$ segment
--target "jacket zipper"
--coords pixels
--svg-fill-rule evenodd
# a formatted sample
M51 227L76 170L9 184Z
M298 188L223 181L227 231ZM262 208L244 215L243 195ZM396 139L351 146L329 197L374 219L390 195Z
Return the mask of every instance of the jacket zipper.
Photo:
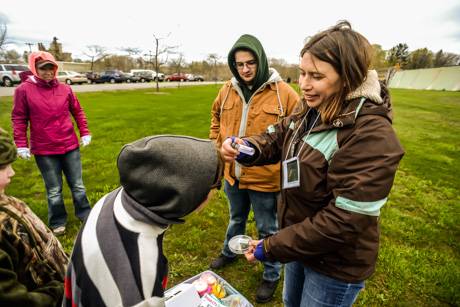
M244 96L239 87L237 88L237 92L243 102L242 114L238 135L238 137L244 136L246 129L248 113L249 108L252 101L256 94L262 91L266 88L267 82L266 82L255 92L253 94L250 98L248 102L246 103ZM235 160L235 177L239 180L241 176L241 165L237 162Z

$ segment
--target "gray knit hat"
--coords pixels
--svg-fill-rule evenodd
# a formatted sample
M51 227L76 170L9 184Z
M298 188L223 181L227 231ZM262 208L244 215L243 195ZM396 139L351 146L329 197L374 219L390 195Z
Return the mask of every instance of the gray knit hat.
M186 136L160 135L143 138L124 146L119 154L117 163L121 184L125 192L123 203L128 205L128 211L136 218L147 215L149 220L165 225L184 222L180 219L194 211L206 198L209 192L221 179L223 164L214 143L210 141Z

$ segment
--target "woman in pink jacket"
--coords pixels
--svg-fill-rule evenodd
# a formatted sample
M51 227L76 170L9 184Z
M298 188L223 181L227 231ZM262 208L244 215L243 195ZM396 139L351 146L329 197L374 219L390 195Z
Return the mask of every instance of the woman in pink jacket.
M83 221L88 215L91 210L86 194L82 179L82 171L78 138L75 132L71 116L72 115L79 129L82 145L86 146L90 143L91 137L84 112L70 86L61 83L55 78L58 67L54 57L48 52L39 51L29 54L29 68L33 74L27 77L15 91L12 118L15 143L18 149L18 155L24 159L29 159L32 153L46 185L48 208L48 221L50 227L56 235L64 234L67 217L62 194L62 172L65 175L72 194L76 217ZM30 150L27 136L27 131L30 124Z

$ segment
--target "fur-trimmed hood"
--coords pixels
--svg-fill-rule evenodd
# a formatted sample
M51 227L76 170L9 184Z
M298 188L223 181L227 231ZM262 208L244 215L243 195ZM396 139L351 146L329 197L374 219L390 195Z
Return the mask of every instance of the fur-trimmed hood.
M392 107L389 92L385 85L378 80L378 76L376 70L370 70L364 82L354 91L348 94L345 102L339 115L330 124L320 123L313 131L325 130L350 126L355 124L356 119L358 116L369 115L376 115L384 117L391 122L393 117L392 112Z
M365 97L374 102L378 104L383 104L383 99L381 96L381 86L378 79L378 73L374 70L369 70L367 74L366 78L362 84L354 91L348 94L346 98L347 101L361 97Z
M365 115L376 115L384 117L391 122L393 117L390 96L388 90L385 85L378 80L378 76L376 70L369 70L366 78L362 85L357 88L356 90L347 95L346 101L340 115L333 121L332 126L337 127L341 127L354 124L357 117Z

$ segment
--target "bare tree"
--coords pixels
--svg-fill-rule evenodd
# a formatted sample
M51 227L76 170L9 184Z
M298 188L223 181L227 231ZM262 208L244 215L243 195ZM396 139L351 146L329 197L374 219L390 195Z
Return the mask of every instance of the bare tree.
M460 55L453 53L445 52L444 53L442 49L435 53L433 63L433 67L443 67L447 66L460 65Z
M380 69L387 68L388 64L385 60L386 56L386 51L382 49L382 46L378 44L372 44L372 51L371 65L372 69Z
M409 57L409 49L407 44L405 43L399 43L399 44L393 47L387 52L386 56L387 56L386 60L391 66L395 66L399 68L404 68L408 61Z
M111 55L104 58L103 65L106 69L113 69L115 68L123 71L127 71L127 72L135 66L135 62L133 58L127 55Z
M6 41L7 35L7 25L3 23L1 23L0 26L0 50L2 50L7 43L7 39Z
M121 47L120 50L125 52L128 53L128 56L138 55L142 52L140 48L130 47Z
M131 69L134 68L136 68L138 65L138 58L139 58L143 61L141 53L142 53L142 50L140 48L132 47L121 47L120 50L125 52L129 55L126 57L128 57L130 65L128 66L132 66Z
M2 49L9 43L7 40L7 29L8 17L0 12L0 50L4 50Z
M166 45L161 44L161 40L163 40L169 37L170 33L165 37L160 37L154 34L153 33L155 47L154 54L154 63L156 75L155 81L156 83L156 91L159 92L159 78L158 74L161 72L159 70L161 66L168 62L168 58L170 54L172 54L176 53L175 49L176 50L178 46L174 46Z
M183 53L179 52L177 58L173 59L170 61L170 65L173 67L174 71L180 75L185 65L185 61ZM182 82L178 82L178 88L180 87L180 83Z
M151 69L155 68L153 67L152 58L152 51L150 50L148 50L148 53L144 53L143 56L148 58L145 61L143 57L144 62L147 62L147 68L149 68L149 64Z
M411 52L408 58L407 64L406 64L405 68L408 69L431 68L433 64L433 53L429 50L426 48L421 48Z
M218 78L217 73L217 64L220 58L220 56L219 55L215 53L212 53L208 55L207 59L209 63L213 66L214 75L213 78L215 82L216 85L217 83Z
M4 50L6 51L2 51L2 56L1 56L6 63L16 63L21 59L21 55L15 50Z
M94 63L101 60L109 55L106 51L106 48L98 45L89 45L86 47L88 51L83 52L83 54L91 59L91 71L93 71Z
M290 64L285 60L281 58L269 58L269 67L275 69L284 80L288 83L295 79L298 73L298 66L296 65Z

